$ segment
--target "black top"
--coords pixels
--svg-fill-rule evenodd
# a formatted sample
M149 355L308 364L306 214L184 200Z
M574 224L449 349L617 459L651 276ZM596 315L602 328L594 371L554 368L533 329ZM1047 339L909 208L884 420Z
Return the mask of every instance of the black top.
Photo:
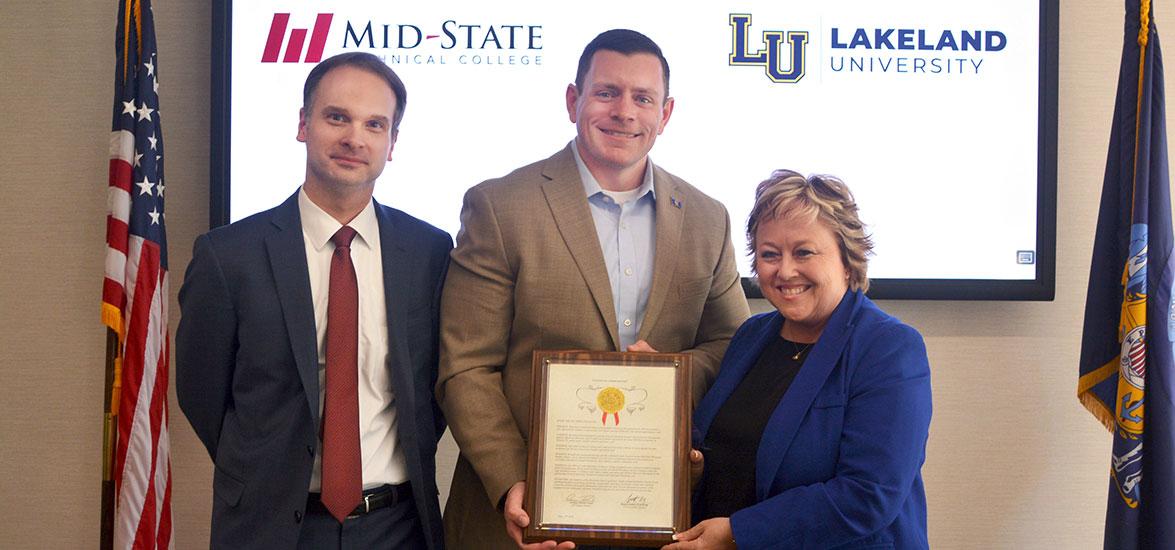
M757 452L763 431L771 415L797 374L812 344L800 344L778 337L768 343L758 359L717 413L708 431L703 447L705 472L699 488L699 507L693 512L696 520L728 516L755 503L755 469Z

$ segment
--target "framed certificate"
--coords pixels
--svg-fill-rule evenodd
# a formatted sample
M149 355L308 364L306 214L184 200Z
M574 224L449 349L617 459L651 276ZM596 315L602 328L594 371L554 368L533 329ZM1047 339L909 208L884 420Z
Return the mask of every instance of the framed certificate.
M525 507L532 520L524 532L525 542L552 540L601 545L659 546L672 542L671 535L689 528L689 488L690 356L683 354L562 351L534 351L531 422Z

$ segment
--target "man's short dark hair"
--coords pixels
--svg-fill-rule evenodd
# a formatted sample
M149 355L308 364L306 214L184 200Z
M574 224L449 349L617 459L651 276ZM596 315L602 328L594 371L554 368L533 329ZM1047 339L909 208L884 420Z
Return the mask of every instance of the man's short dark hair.
M613 29L604 32L595 37L585 48L579 60L575 81L576 89L581 91L586 73L589 71L594 54L601 50L613 51L626 55L645 53L655 55L661 63L665 88L665 101L669 96L669 67L667 61L658 45L652 39L641 33L627 29Z
M323 77L333 69L344 66L352 67L372 73L384 79L392 90L396 98L396 109L392 123L392 131L396 131L403 117L406 105L406 89L403 83L396 73L382 60L374 55L366 52L349 52L333 56L322 61L311 70L304 84L303 99L303 109L309 109L318 86Z

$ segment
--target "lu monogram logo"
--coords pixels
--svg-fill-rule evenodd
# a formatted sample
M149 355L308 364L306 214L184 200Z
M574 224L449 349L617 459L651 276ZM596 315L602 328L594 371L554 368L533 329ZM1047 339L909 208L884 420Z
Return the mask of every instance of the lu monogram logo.
M749 53L748 32L751 21L751 14L730 14L729 18L732 29L732 51L729 57L729 64L733 66L763 66L767 77L774 83L797 83L805 76L806 45L808 41L808 31L790 31L786 33L787 43L790 47L790 57L783 55L784 39L785 31L762 31L762 41L766 44L764 49ZM785 58L789 61L787 67L780 64Z

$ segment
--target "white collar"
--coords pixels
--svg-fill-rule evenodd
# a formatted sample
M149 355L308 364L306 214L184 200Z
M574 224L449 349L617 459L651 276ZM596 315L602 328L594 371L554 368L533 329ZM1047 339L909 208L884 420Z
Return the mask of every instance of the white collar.
M311 200L302 187L299 191L298 199L301 222L304 234L315 250L322 250L334 235L343 225ZM378 241L378 221L375 214L373 201L369 200L364 209L347 224L358 233L358 242L371 249L373 243Z

